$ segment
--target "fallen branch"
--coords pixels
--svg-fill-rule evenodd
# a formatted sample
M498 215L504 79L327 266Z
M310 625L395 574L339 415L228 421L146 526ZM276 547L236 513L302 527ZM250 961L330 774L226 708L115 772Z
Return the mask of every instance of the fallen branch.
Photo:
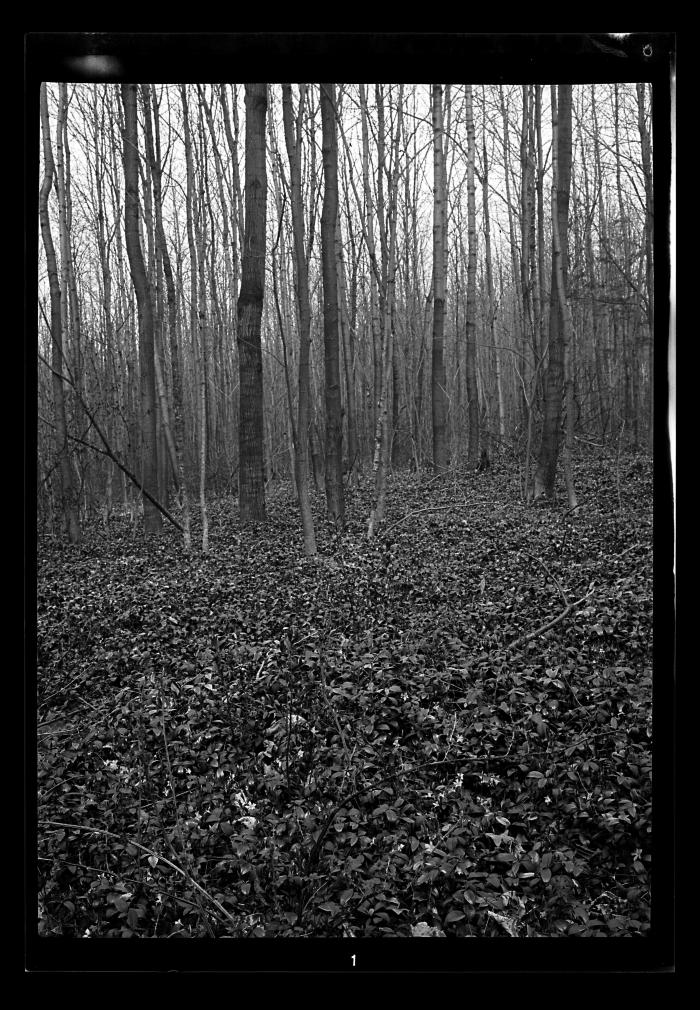
M130 844L155 858L177 872L187 880L218 909L233 926L238 929L238 923L222 905L193 879L189 873L159 853L133 840L128 840L128 844ZM93 827L54 821L42 821L38 824L72 830L96 833L122 841L122 836L107 830Z
M429 506L407 513L386 529L386 533L388 533L400 524L407 519L424 512L435 512L449 510L453 510L458 506L454 503L450 503L449 505L441 506Z
M534 631L528 633L516 639L506 647L510 650L512 650L520 645L537 637L554 626L562 620L576 607L587 600L596 591L592 588L585 596L577 600L565 607L563 611L555 617Z

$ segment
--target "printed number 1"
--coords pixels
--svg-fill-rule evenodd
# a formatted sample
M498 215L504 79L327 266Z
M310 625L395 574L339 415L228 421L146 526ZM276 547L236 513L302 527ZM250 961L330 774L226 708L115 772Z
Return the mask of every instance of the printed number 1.
M353 967L356 966L356 956L354 953L352 956L351 954Z

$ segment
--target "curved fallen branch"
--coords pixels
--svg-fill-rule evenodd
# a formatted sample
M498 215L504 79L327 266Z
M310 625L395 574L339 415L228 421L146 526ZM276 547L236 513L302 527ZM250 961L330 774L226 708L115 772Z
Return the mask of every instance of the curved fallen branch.
M537 637L554 626L562 620L576 607L584 602L592 596L595 591L594 587L586 595L566 606L557 616L535 630L519 637L509 644L507 648L511 650Z
M198 883L190 874L161 854L138 842L129 839L128 843L148 854L177 872L187 880L209 901L217 908L237 930L239 925L226 909ZM123 837L111 831L90 826L79 825L49 820L40 820L39 824L72 830L96 833L122 841Z

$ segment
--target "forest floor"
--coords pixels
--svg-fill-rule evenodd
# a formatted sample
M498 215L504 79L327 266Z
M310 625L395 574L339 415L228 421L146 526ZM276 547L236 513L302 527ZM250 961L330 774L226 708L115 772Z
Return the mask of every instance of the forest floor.
M39 933L44 936L612 936L644 935L650 924L652 629L652 461L631 453L612 465L577 459L578 517L552 506L521 504L517 472L499 464L484 474L463 472L444 481L398 473L389 482L386 523L376 540L365 540L372 488L369 474L347 498L347 533L340 539L325 529L322 498L315 498L320 562L304 560L297 508L287 484L268 495L268 523L241 533L235 500L210 502L210 553L186 555L174 529L147 543L128 518L114 518L108 531L89 528L79 549L40 539L38 550L38 843Z

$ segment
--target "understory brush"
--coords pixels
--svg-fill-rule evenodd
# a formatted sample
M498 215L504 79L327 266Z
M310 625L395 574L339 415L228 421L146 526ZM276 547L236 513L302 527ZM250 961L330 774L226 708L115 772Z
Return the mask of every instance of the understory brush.
M320 558L305 560L291 487L282 483L269 497L267 524L242 530L231 498L209 502L209 554L186 553L173 530L147 542L127 518L113 518L108 532L89 528L79 549L44 542L39 546L37 599L39 934L76 937L411 936L429 928L445 936L633 936L649 932L651 837L652 500L650 460L623 459L624 480L583 459L576 467L581 512L520 504L513 496L514 475L504 467L437 480L397 473L389 481L386 522L375 540L364 537L372 489L369 475L348 496L348 531L340 538L324 527L322 499L314 498Z

